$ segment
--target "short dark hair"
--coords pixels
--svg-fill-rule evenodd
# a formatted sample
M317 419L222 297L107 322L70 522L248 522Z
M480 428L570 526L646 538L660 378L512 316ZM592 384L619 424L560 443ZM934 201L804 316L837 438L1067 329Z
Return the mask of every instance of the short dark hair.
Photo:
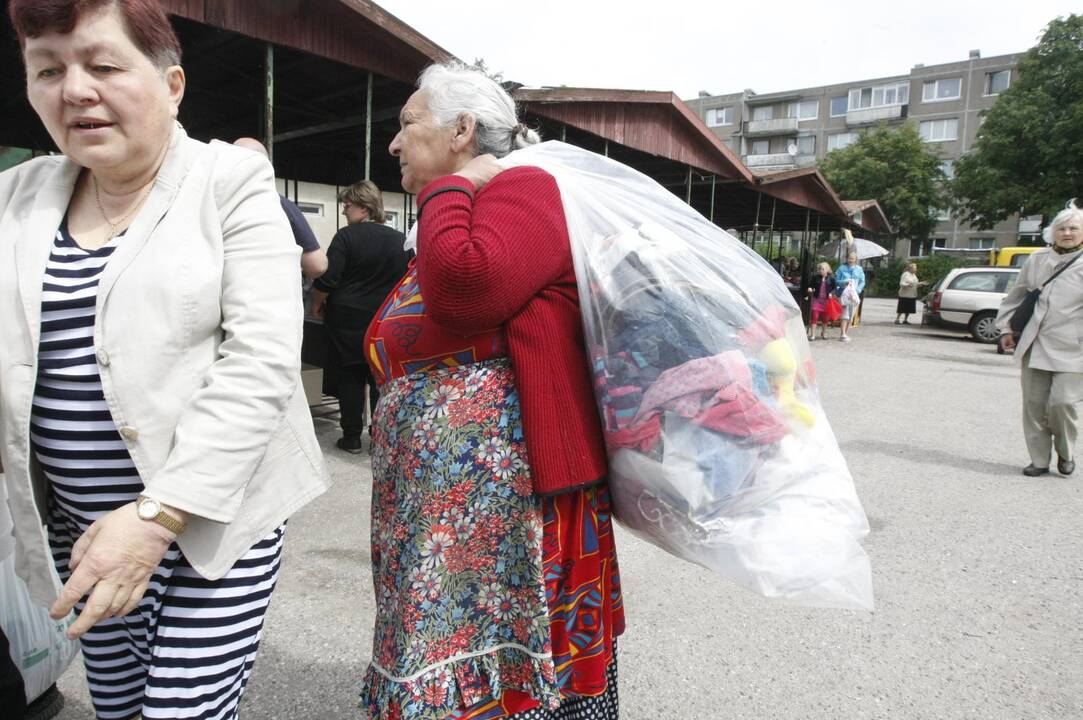
M8 10L12 23L21 46L25 46L26 38L38 37L48 32L71 33L83 15L110 6L118 8L125 24L126 30L133 42L148 59L161 69L181 63L181 46L169 19L158 0L9 0Z
M383 205L382 193L372 180L363 180L343 188L337 196L340 203L350 203L366 209L370 220L379 223L386 223L386 216Z

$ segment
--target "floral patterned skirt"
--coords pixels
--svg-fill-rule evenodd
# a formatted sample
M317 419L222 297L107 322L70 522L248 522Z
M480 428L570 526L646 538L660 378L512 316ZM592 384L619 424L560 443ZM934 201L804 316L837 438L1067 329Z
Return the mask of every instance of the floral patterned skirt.
M383 384L373 423L372 565L377 608L372 660L362 682L361 705L376 719L442 720L456 711L513 690L527 693L549 709L561 703L552 654L542 561L543 520L541 500L532 494L518 397L509 360L499 359L405 376Z

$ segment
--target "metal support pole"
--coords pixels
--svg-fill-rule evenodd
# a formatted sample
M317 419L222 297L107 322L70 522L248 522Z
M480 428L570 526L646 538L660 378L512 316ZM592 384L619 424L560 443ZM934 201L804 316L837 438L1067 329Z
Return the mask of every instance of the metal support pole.
M776 214L777 198L773 198L772 205L771 219L768 234L768 252L767 259L769 263L773 253L773 239L774 225Z
M562 123L561 128L561 142L566 142L567 126L565 123Z
M365 134L364 167L364 179L371 179L371 151L372 129L373 89L374 78L373 74L370 70L367 74L366 106L365 115Z
M686 179L686 204L691 205L692 179L692 168L689 164Z
M753 235L751 244L751 248L755 249L757 240L759 224L760 212L762 197L762 193L757 193L756 214L753 229Z
M274 154L274 45L267 43L265 47L265 93L263 111L263 142L267 149L269 159L273 166Z
M608 158L609 156L609 141L607 138L604 142L604 146L603 151L604 156Z
M717 176L712 174L711 183L711 191L709 211L709 220L714 224L715 195Z

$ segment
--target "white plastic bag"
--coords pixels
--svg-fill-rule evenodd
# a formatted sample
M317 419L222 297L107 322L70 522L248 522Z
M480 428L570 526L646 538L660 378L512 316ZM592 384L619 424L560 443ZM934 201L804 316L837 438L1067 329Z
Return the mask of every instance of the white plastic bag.
M860 304L860 297L856 288L856 283L854 280L850 280L844 289L840 300L842 304L852 307L855 307Z
M48 609L35 604L31 599L25 584L15 573L14 556L12 555L0 562L0 623L10 644L12 658L22 675L28 702L34 700L54 684L65 671L78 651L78 642L67 639L66 630L74 620L74 613L59 621L53 621L48 614Z
M761 258L645 175L594 153L559 142L547 142L515 152L501 161L508 166L533 164L552 174L560 189L570 235L588 347L610 463L610 485L616 517L635 533L678 557L693 561L764 595L804 605L872 609L871 568L859 540L868 533L868 525L850 475L818 399L801 313L776 272Z

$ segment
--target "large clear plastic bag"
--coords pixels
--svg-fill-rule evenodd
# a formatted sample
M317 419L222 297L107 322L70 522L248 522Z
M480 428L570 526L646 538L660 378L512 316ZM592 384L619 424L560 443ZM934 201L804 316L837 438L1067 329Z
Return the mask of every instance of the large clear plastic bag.
M553 175L560 189L568 225L597 400L606 435L614 513L625 527L670 553L706 567L765 596L809 606L873 609L871 566L859 542L869 527L844 460L818 398L801 312L778 275L762 258L645 175L594 153L559 142L546 142L510 154L501 163L538 166Z
M0 562L0 624L10 644L11 655L22 676L28 701L34 700L56 682L65 671L78 651L78 642L66 638L67 627L74 621L74 613L57 622L49 617L48 609L34 603L24 582L16 575L14 555L10 555ZM7 512L7 508L0 504L0 511Z

